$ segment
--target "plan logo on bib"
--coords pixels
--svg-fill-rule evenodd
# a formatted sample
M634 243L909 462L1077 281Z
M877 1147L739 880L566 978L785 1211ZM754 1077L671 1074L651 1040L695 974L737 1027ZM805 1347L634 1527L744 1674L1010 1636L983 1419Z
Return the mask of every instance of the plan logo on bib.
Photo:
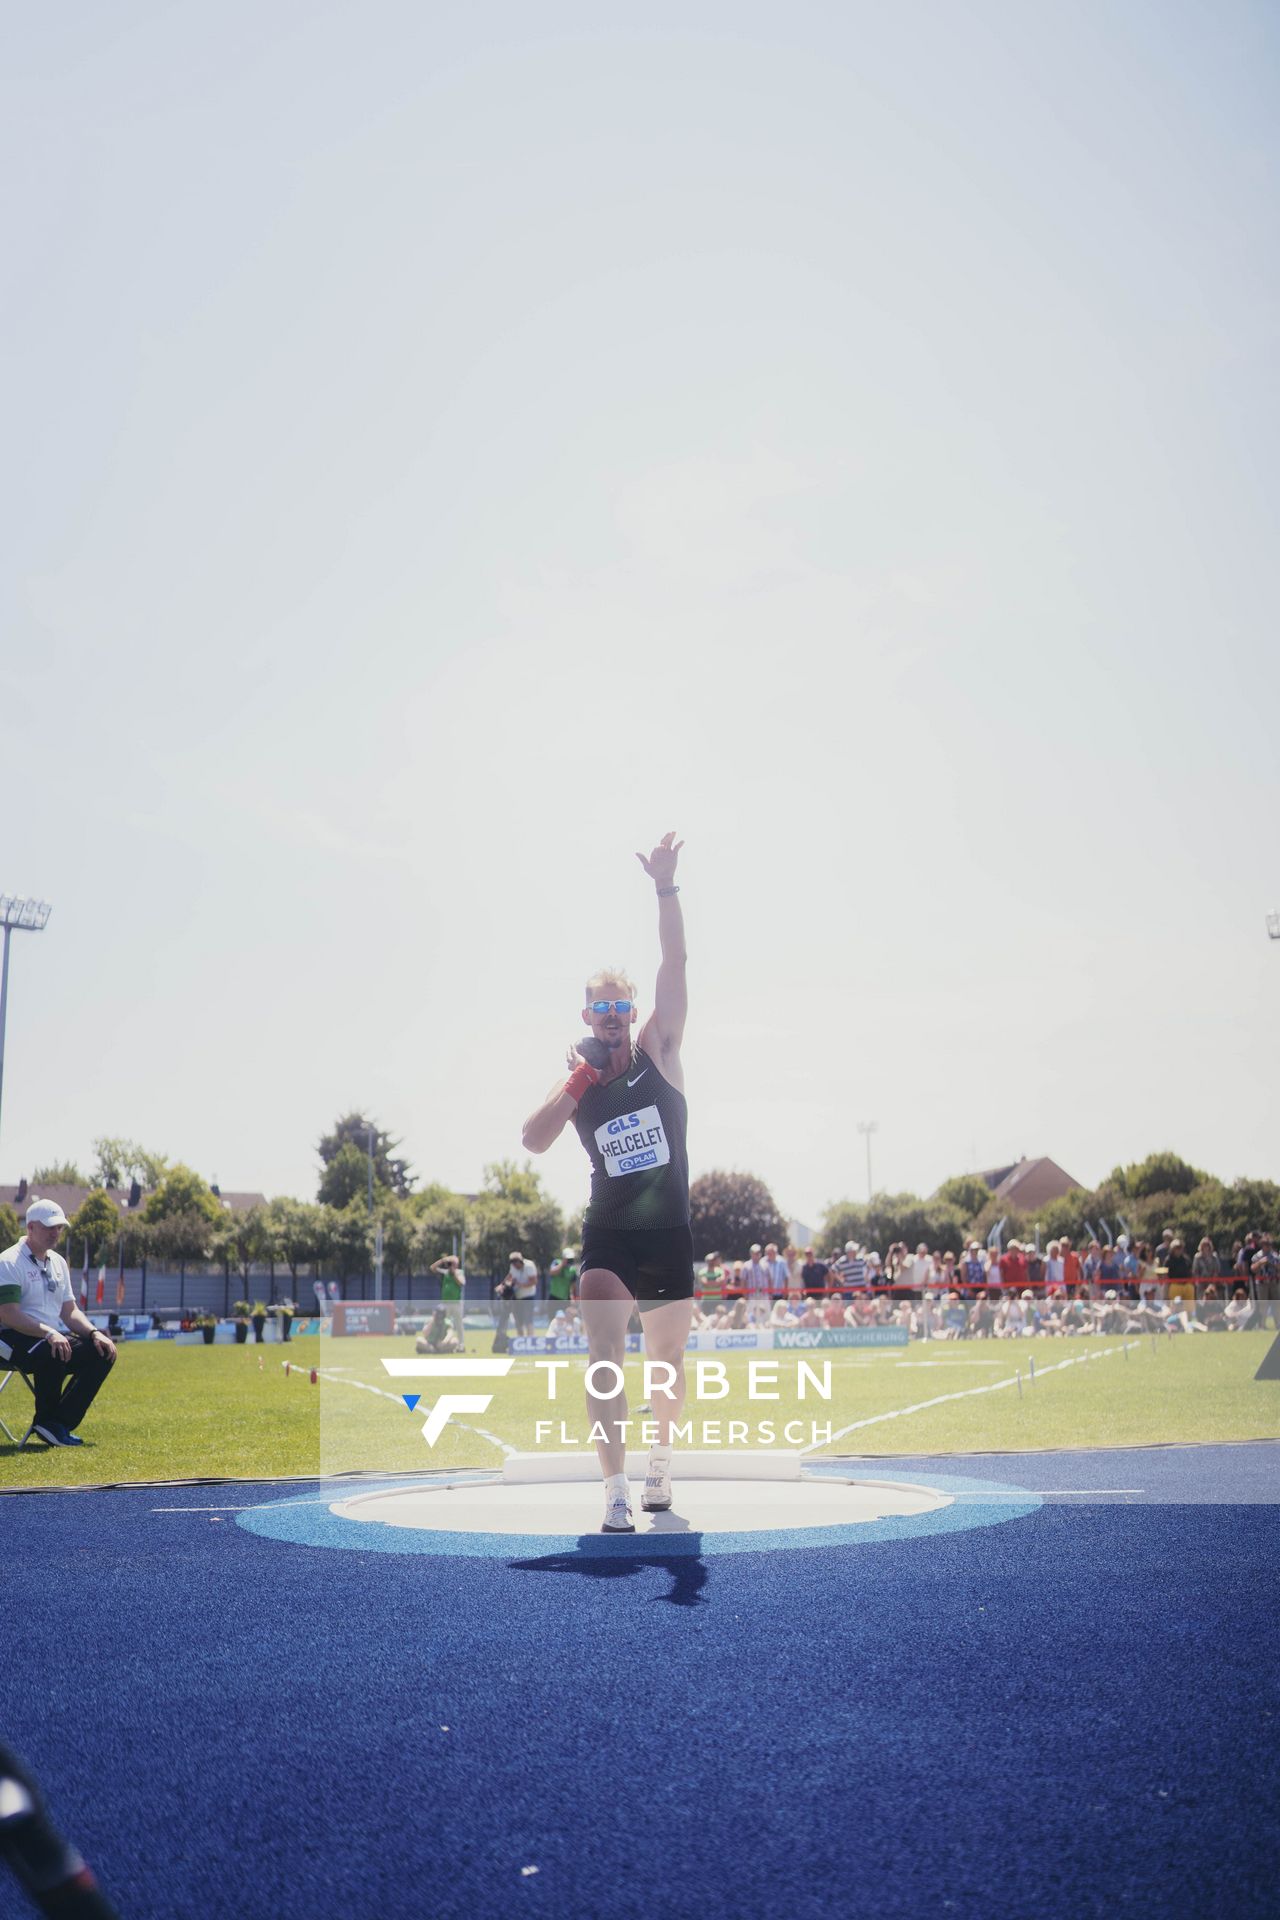
M670 1150L656 1104L615 1119L596 1129L595 1139L609 1177L618 1177L641 1169L669 1164Z

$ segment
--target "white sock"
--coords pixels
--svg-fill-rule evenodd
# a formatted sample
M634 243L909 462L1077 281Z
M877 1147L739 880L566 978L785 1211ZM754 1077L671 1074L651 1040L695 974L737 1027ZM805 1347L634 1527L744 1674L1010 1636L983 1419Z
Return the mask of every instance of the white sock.
M650 1448L649 1457L650 1461L656 1464L669 1466L672 1460L673 1452L673 1446L670 1442L666 1444L656 1444Z
M604 1482L606 1497L628 1498L628 1481L624 1472L611 1475L607 1475Z

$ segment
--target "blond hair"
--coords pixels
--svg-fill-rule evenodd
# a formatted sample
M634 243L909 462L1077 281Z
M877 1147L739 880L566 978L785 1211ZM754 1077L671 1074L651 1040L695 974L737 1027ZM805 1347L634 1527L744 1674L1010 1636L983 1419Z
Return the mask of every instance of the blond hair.
M616 997L628 997L634 1002L636 998L636 986L624 970L617 968L605 968L598 971L588 978L585 989L585 998L588 1006L595 997L606 997L597 991L604 986L615 986L624 989L624 993Z

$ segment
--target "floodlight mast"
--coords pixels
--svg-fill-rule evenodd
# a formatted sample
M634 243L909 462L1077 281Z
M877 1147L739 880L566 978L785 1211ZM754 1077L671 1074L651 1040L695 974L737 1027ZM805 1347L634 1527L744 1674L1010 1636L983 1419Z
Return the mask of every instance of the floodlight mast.
M869 1205L873 1197L871 1153L871 1136L879 1130L879 1123L873 1120L857 1123L857 1131L865 1137L868 1196Z
M3 959L0 965L0 1104L2 1104L10 940L13 930L41 931L45 927L51 911L50 904L33 899L0 894L0 922L3 926Z

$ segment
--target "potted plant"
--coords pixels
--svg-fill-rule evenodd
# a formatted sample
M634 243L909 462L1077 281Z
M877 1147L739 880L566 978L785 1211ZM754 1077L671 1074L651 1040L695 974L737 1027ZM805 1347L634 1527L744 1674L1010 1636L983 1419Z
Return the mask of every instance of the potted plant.
M250 1305L247 1300L238 1300L233 1305L233 1313L235 1325L234 1337L237 1344L244 1344L248 1337Z
M210 1314L202 1314L197 1317L195 1324L202 1333L204 1344L209 1345L213 1344L215 1336L217 1322L214 1316Z
M279 1303L278 1310L282 1342L289 1342L291 1338L291 1328L294 1317L297 1311L296 1303L290 1299L284 1299Z
M251 1321L254 1332L255 1343L259 1344L263 1343L267 1311L266 1304L260 1301L255 1301L252 1306Z

